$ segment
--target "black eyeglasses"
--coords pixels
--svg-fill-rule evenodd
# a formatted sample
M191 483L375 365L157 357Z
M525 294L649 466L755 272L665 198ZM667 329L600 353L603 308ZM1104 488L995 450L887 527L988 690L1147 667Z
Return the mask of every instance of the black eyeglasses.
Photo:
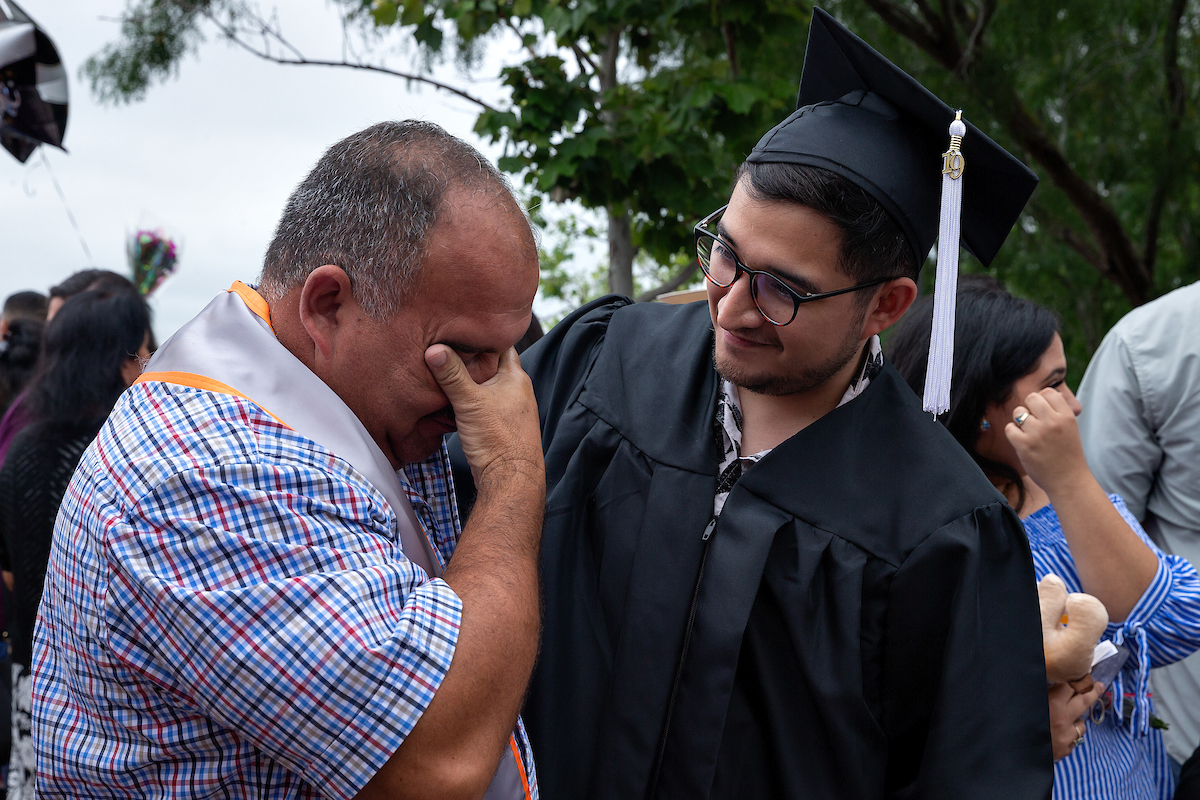
M869 288L896 279L887 277L855 286L822 293L801 293L784 284L781 280L768 272L750 269L740 259L730 245L708 228L726 210L727 204L706 217L695 226L695 243L698 261L708 280L720 288L727 288L733 285L743 272L751 277L750 292L756 307L767 321L776 326L785 326L793 321L801 304Z

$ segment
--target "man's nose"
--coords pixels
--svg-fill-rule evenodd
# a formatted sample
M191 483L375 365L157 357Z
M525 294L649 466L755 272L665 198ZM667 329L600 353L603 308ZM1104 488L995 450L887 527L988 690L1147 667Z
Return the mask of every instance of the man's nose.
M754 302L751 290L752 276L741 271L733 284L726 291L725 296L718 301L718 323L723 329L733 330L758 327L766 321Z

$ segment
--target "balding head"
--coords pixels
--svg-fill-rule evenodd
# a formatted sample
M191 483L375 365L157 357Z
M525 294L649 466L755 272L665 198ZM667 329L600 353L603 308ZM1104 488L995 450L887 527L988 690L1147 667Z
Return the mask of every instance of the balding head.
M393 317L415 285L424 259L429 234L444 212L446 195L457 190L488 197L494 203L510 207L527 232L530 249L536 247L528 221L502 174L474 148L427 121L383 122L346 138L329 149L289 199L267 253L260 279L260 291L272 304L304 283L310 273L324 265L337 265L347 274L362 310L378 320Z

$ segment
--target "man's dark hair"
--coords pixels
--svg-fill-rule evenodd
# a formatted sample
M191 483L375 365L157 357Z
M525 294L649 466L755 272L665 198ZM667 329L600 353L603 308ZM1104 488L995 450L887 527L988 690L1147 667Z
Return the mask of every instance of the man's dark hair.
M136 293L136 287L129 279L117 273L107 270L91 268L76 272L49 290L49 297L66 299L90 289L106 289L116 292L123 292Z
M354 294L366 313L377 319L393 316L412 287L424 255L424 242L438 219L445 195L452 189L467 188L495 194L501 203L511 203L515 212L522 213L503 175L475 149L432 123L416 121L378 123L333 145L289 198L267 252L259 282L261 292L272 302L303 283L314 269L325 264L339 265L350 279Z
M863 189L843 176L819 167L786 163L758 163L744 162L735 176L735 186L745 178L744 188L753 199L791 202L807 206L825 215L842 231L843 236L839 268L856 283L865 283L882 278L907 277L917 281L920 265L900 227L882 205Z
M26 409L36 420L68 423L99 419L107 415L126 386L121 371L128 358L136 355L150 330L150 312L145 300L136 293L103 289L82 292L69 298L44 330L42 356L24 401Z
M998 280L987 276L971 275L961 277L958 288L950 410L939 419L989 477L1017 488L1019 510L1024 501L1023 483L1016 471L1007 465L981 456L976 449L982 420L989 403L1003 404L1010 397L1015 382L1032 371L1050 345L1059 326L1053 313L1031 301L1012 296ZM919 397L924 391L933 314L933 297L927 295L917 300L894 328L887 347L888 357Z
M10 320L25 319L40 320L44 321L47 314L48 304L48 297L36 291L22 291L10 295L4 302L2 314L4 319Z

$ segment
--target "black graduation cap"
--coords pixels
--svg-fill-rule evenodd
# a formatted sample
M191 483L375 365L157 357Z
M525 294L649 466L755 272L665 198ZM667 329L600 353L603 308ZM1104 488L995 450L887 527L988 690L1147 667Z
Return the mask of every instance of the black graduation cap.
M950 367L959 239L983 263L991 263L1039 181L1035 174L969 122L821 9L814 7L798 98L798 109L761 139L747 160L751 162L785 162L825 168L846 177L874 197L899 224L921 264L940 235L934 330L931 340L930 378L926 383L926 409L939 413L948 408Z

